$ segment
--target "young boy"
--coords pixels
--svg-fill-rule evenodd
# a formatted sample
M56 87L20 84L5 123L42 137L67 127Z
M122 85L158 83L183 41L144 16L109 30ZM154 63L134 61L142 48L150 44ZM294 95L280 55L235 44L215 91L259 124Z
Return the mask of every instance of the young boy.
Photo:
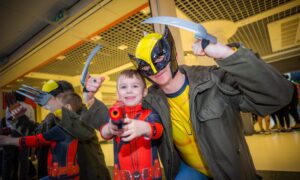
M100 133L105 140L114 137L114 180L129 179L161 179L161 170L158 158L157 147L159 138L162 136L163 128L160 123L160 118L158 114L152 110L142 108L142 98L147 95L147 89L145 81L137 71L133 70L124 70L119 76L117 83L117 90L119 102L124 103L123 110L124 114L123 115L124 119L122 128L120 130L117 125L113 124L112 120L101 128Z
M82 106L82 102L80 96L74 93L67 93L57 97L51 97L44 107L53 112L56 116L56 125L46 132L42 134L38 134L34 136L25 136L20 138L16 138L5 136L0 136L0 145L15 145L21 148L34 147L47 146L51 146L48 155L48 176L41 179L79 179L79 168L76 157L77 151L78 139L85 139L88 135L89 130L93 133L92 129L87 127L88 126L81 125L81 127L85 133L72 133L65 128L67 125L72 123L72 121L79 121L77 116L74 112L78 111L78 108Z

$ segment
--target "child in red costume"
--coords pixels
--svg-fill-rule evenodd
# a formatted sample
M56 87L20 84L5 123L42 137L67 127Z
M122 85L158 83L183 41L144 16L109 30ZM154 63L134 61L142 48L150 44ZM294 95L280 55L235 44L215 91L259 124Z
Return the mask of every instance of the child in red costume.
M82 101L79 95L72 93L67 93L60 96L54 97L52 96L45 106L43 107L54 112L55 114L56 125L46 132L32 136L25 136L20 138L16 138L7 136L0 136L0 146L11 145L19 146L19 148L37 147L47 146L51 146L48 155L48 176L41 178L42 180L55 179L75 179L73 180L79 179L79 167L77 163L77 151L78 139L86 139L89 133L93 133L93 129L81 124L79 117L75 113L82 105ZM74 129L77 125L82 131L82 133L74 133L67 130L67 124L70 124ZM59 103L54 103L56 101Z
M160 117L154 110L148 109L144 109L142 106L142 98L147 95L147 89L145 81L136 70L124 70L119 76L117 83L117 89L119 102L119 106L121 101L124 106L122 106L124 115L123 124L120 130L110 119L110 122L103 126L100 131L103 138L108 139L114 137L114 180L137 180L141 179L149 180L153 179L157 180L162 178L160 164L158 158L157 148L161 135L162 137L163 128L160 122Z

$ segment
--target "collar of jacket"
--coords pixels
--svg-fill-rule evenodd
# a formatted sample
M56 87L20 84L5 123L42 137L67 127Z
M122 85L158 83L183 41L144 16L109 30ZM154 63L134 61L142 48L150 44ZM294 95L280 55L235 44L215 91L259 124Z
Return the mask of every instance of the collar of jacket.
M190 66L183 65L179 66L179 71L182 73L187 75L189 81L189 85L191 89L192 89L199 85L207 82L211 80L210 71L213 69L218 68L215 66L208 66L210 67L202 66ZM162 93L164 96L164 92L160 89L158 85L155 84L151 86L151 91L156 94L157 93L161 95Z
M211 78L210 71L214 68L216 68L216 66L212 66L208 67L204 66L190 66L182 65L179 67L179 71L186 75L188 77L190 89L194 89L194 88L211 80Z

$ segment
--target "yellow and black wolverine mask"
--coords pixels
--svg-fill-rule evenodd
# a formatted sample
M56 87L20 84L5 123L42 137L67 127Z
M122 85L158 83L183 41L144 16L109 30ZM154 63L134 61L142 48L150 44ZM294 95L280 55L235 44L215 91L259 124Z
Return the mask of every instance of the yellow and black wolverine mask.
M178 64L176 60L176 50L174 40L170 31L166 25L164 35L156 33L147 34L146 36L141 39L137 46L135 56L128 54L131 60L139 72L145 77L157 74L159 72L166 67L169 62L171 70L173 78L178 70Z

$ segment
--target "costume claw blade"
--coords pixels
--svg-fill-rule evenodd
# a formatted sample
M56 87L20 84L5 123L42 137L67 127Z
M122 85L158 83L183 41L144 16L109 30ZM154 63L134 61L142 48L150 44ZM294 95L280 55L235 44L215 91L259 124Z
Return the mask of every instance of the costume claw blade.
M22 84L22 87L17 90L16 92L32 100L37 104L41 106L42 106L46 105L48 101L49 101L52 96L52 95L48 93L38 89L32 87L27 85Z
M32 96L27 94L20 90L15 91L19 94L20 94L34 101L35 97Z
M216 43L217 41L216 37L209 34L206 30L201 24L174 17L164 16L155 16L157 17L153 17L149 18L142 22L142 23L153 24L162 24L176 27L190 31L195 33L195 38L200 39L204 39L208 40L212 43Z
M44 92L40 90L24 84L22 84L23 87L34 91L39 93L43 93Z
M93 50L86 61L85 65L82 72L80 81L83 87L85 87L86 80L88 72L89 64L90 66L91 61L96 54L102 47L99 45L97 45Z

